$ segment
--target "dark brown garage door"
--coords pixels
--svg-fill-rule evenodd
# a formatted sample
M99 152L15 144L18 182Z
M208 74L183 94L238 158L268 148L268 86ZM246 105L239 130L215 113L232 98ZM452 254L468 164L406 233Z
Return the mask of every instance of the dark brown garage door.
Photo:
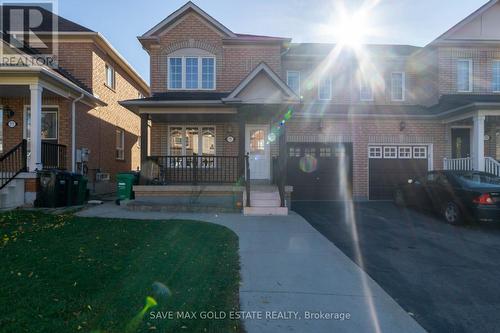
M350 198L352 186L352 144L348 143L288 143L288 150L287 183L293 186L292 200L309 200L313 201L330 200L343 200L347 197Z
M388 200L393 198L395 186L401 183L407 182L408 179L424 175L428 169L428 151L427 146L370 146L368 154L369 156L369 200Z

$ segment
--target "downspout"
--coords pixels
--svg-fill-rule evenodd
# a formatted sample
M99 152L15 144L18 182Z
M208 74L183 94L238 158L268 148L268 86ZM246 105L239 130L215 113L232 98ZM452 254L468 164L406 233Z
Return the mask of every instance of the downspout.
M77 98L72 101L72 106L71 110L72 114L72 121L71 125L72 133L72 146L71 150L72 162L71 169L72 173L76 173L76 103L83 99L84 98L84 94L82 93L80 97Z

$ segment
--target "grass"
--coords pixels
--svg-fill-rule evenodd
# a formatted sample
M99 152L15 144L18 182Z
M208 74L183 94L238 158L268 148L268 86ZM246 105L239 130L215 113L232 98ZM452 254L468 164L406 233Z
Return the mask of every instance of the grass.
M234 233L225 227L194 221L143 221L93 218L82 218L71 215L50 215L32 211L15 211L0 214L0 259L2 263L0 267L0 332L7 332L238 332L242 330L239 322L230 320L178 319L169 320L150 319L150 311L168 311L237 311L239 307L238 293L239 279L238 239ZM159 304L145 313L137 328L132 328L129 323L144 307L147 296L152 296ZM167 285L171 292L171 297L167 297L156 289L155 281Z

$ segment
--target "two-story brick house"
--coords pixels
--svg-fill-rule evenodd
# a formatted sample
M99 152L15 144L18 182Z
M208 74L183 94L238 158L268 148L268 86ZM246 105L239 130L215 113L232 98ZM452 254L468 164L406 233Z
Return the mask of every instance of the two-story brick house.
M57 41L57 50L54 55L56 65L33 60L41 59L38 50L27 46L19 47L12 34L2 30L2 55L10 55L2 59L0 70L0 150L2 155L0 165L2 169L0 207L12 206L32 202L36 191L34 171L49 168L57 168L82 173L88 176L91 190L106 191L114 189L113 180L117 172L135 170L140 166L140 117L118 104L119 100L149 96L149 86L101 34L58 16L43 8L23 5L1 7L4 22L9 19L12 11L27 12L31 10L40 13L43 22L57 22L57 31L44 25L35 30L39 38L47 44ZM27 165L19 158L19 154L28 154ZM15 180L11 180L15 174L21 171L27 171ZM6 62L10 59L21 61L14 64ZM27 146L23 149L22 140L27 140Z
M294 43L288 38L235 34L190 1L138 39L150 56L152 97L125 101L121 104L141 116L143 180L148 185L135 188L140 197L199 197L204 193L219 198L222 191L243 192L245 203L251 207L271 202L281 207L286 200L276 201L276 192L283 200L293 185L292 198L298 200L343 200L352 198L377 200L391 198L394 184L433 169L452 168L471 168L499 174L500 170L497 118L500 114L500 46L500 3L491 1L424 48L405 45L365 45L361 52L334 44ZM236 184L246 178L249 189L236 186L228 188L222 184ZM257 184L277 184L259 192ZM220 185L203 187L199 184Z

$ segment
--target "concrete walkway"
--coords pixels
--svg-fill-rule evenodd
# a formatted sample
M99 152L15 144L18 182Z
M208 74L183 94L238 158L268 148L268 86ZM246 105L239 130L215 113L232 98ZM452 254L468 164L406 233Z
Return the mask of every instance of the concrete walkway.
M355 332L426 332L397 303L366 274L336 247L313 228L301 217L293 212L287 217L245 217L239 214L206 214L139 212L131 212L111 203L87 209L78 213L79 216L140 219L190 219L204 221L223 225L231 229L239 236L242 283L240 289L241 311L256 311L251 314L255 317L261 315L262 319L244 319L244 324L248 333L261 332L267 333L292 332L308 333Z

